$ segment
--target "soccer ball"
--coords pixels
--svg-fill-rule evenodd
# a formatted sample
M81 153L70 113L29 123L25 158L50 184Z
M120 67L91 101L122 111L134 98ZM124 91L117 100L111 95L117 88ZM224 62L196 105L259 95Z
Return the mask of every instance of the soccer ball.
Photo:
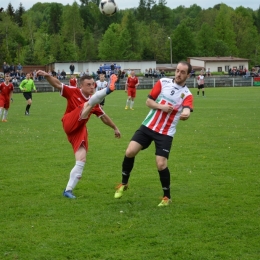
M101 0L99 6L100 12L105 15L107 16L111 16L115 14L117 12L118 8L116 2L113 0Z

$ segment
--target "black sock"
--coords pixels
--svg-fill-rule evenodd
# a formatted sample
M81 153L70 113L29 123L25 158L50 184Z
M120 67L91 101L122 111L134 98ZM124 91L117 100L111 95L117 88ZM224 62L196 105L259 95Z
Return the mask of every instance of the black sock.
M199 91L197 91L197 95L199 95Z
M28 113L31 105L27 104L26 109L26 110Z
M203 97L204 95L204 91L202 91Z
M133 168L134 164L135 157L131 158L129 158L125 156L122 164L122 184L127 184L130 176L130 174Z
M170 173L168 167L164 168L166 169L159 171L158 169L159 177L160 175L160 180L164 194L164 198L165 196L168 197L169 199L171 198L170 193Z

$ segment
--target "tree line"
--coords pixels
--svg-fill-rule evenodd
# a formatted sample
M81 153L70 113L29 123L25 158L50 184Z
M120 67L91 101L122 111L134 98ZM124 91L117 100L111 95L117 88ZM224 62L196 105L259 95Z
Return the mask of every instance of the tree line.
M37 65L43 65L55 62L88 61L99 60L155 60L159 63L169 63L171 50L173 62L196 56L204 57L209 56L235 56L250 59L250 67L260 63L260 7L256 10L240 6L234 9L222 3L206 10L195 4L189 7L179 6L173 9L167 6L167 2L163 0L156 1L152 0L141 0L136 8L121 10L112 17L107 17L101 14L98 7L99 0L81 0L79 5L76 1L71 5L64 5L57 3L36 3L27 11L21 3L16 10L10 2L8 7L0 13L0 62L6 62L10 64Z

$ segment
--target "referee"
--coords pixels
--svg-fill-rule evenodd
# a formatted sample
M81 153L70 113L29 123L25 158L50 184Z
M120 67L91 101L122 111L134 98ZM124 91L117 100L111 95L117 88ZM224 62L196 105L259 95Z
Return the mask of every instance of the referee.
M27 72L26 77L20 84L19 87L21 91L22 91L24 96L27 101L26 109L25 111L25 115L29 115L29 111L32 103L32 91L33 89L36 93L37 91L34 82L31 78L30 75L30 73L28 73Z

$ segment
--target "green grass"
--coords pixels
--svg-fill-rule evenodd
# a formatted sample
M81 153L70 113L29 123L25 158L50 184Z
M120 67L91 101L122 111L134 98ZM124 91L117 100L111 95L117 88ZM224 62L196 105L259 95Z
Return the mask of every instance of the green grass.
M121 163L129 140L148 112L145 102L149 90L138 90L134 111L124 111L126 96L123 91L117 91L106 99L105 110L118 126L122 134L122 139L115 139L113 131L93 115L89 122L89 151L82 179L75 190L76 200L70 200L63 197L62 192L67 183L70 171L74 164L74 155L63 131L60 120L65 110L66 102L58 93L38 93L33 95L33 103L30 117L24 117L25 101L22 94L15 94L13 103L9 111L9 123L0 123L1 170L0 179L0 196L1 200L0 223L0 259L48 260L79 259L143 259L197 259L218 259L251 260L260 259L260 183L259 179L260 169L260 106L260 88L216 88L206 89L206 98L194 96L194 111L190 119L178 125L169 161L172 183L172 196L173 202L169 208L157 208L162 193L154 156L154 145L138 155L130 180L130 188L119 201L114 199L114 188L121 179ZM190 89L195 95L197 89Z

